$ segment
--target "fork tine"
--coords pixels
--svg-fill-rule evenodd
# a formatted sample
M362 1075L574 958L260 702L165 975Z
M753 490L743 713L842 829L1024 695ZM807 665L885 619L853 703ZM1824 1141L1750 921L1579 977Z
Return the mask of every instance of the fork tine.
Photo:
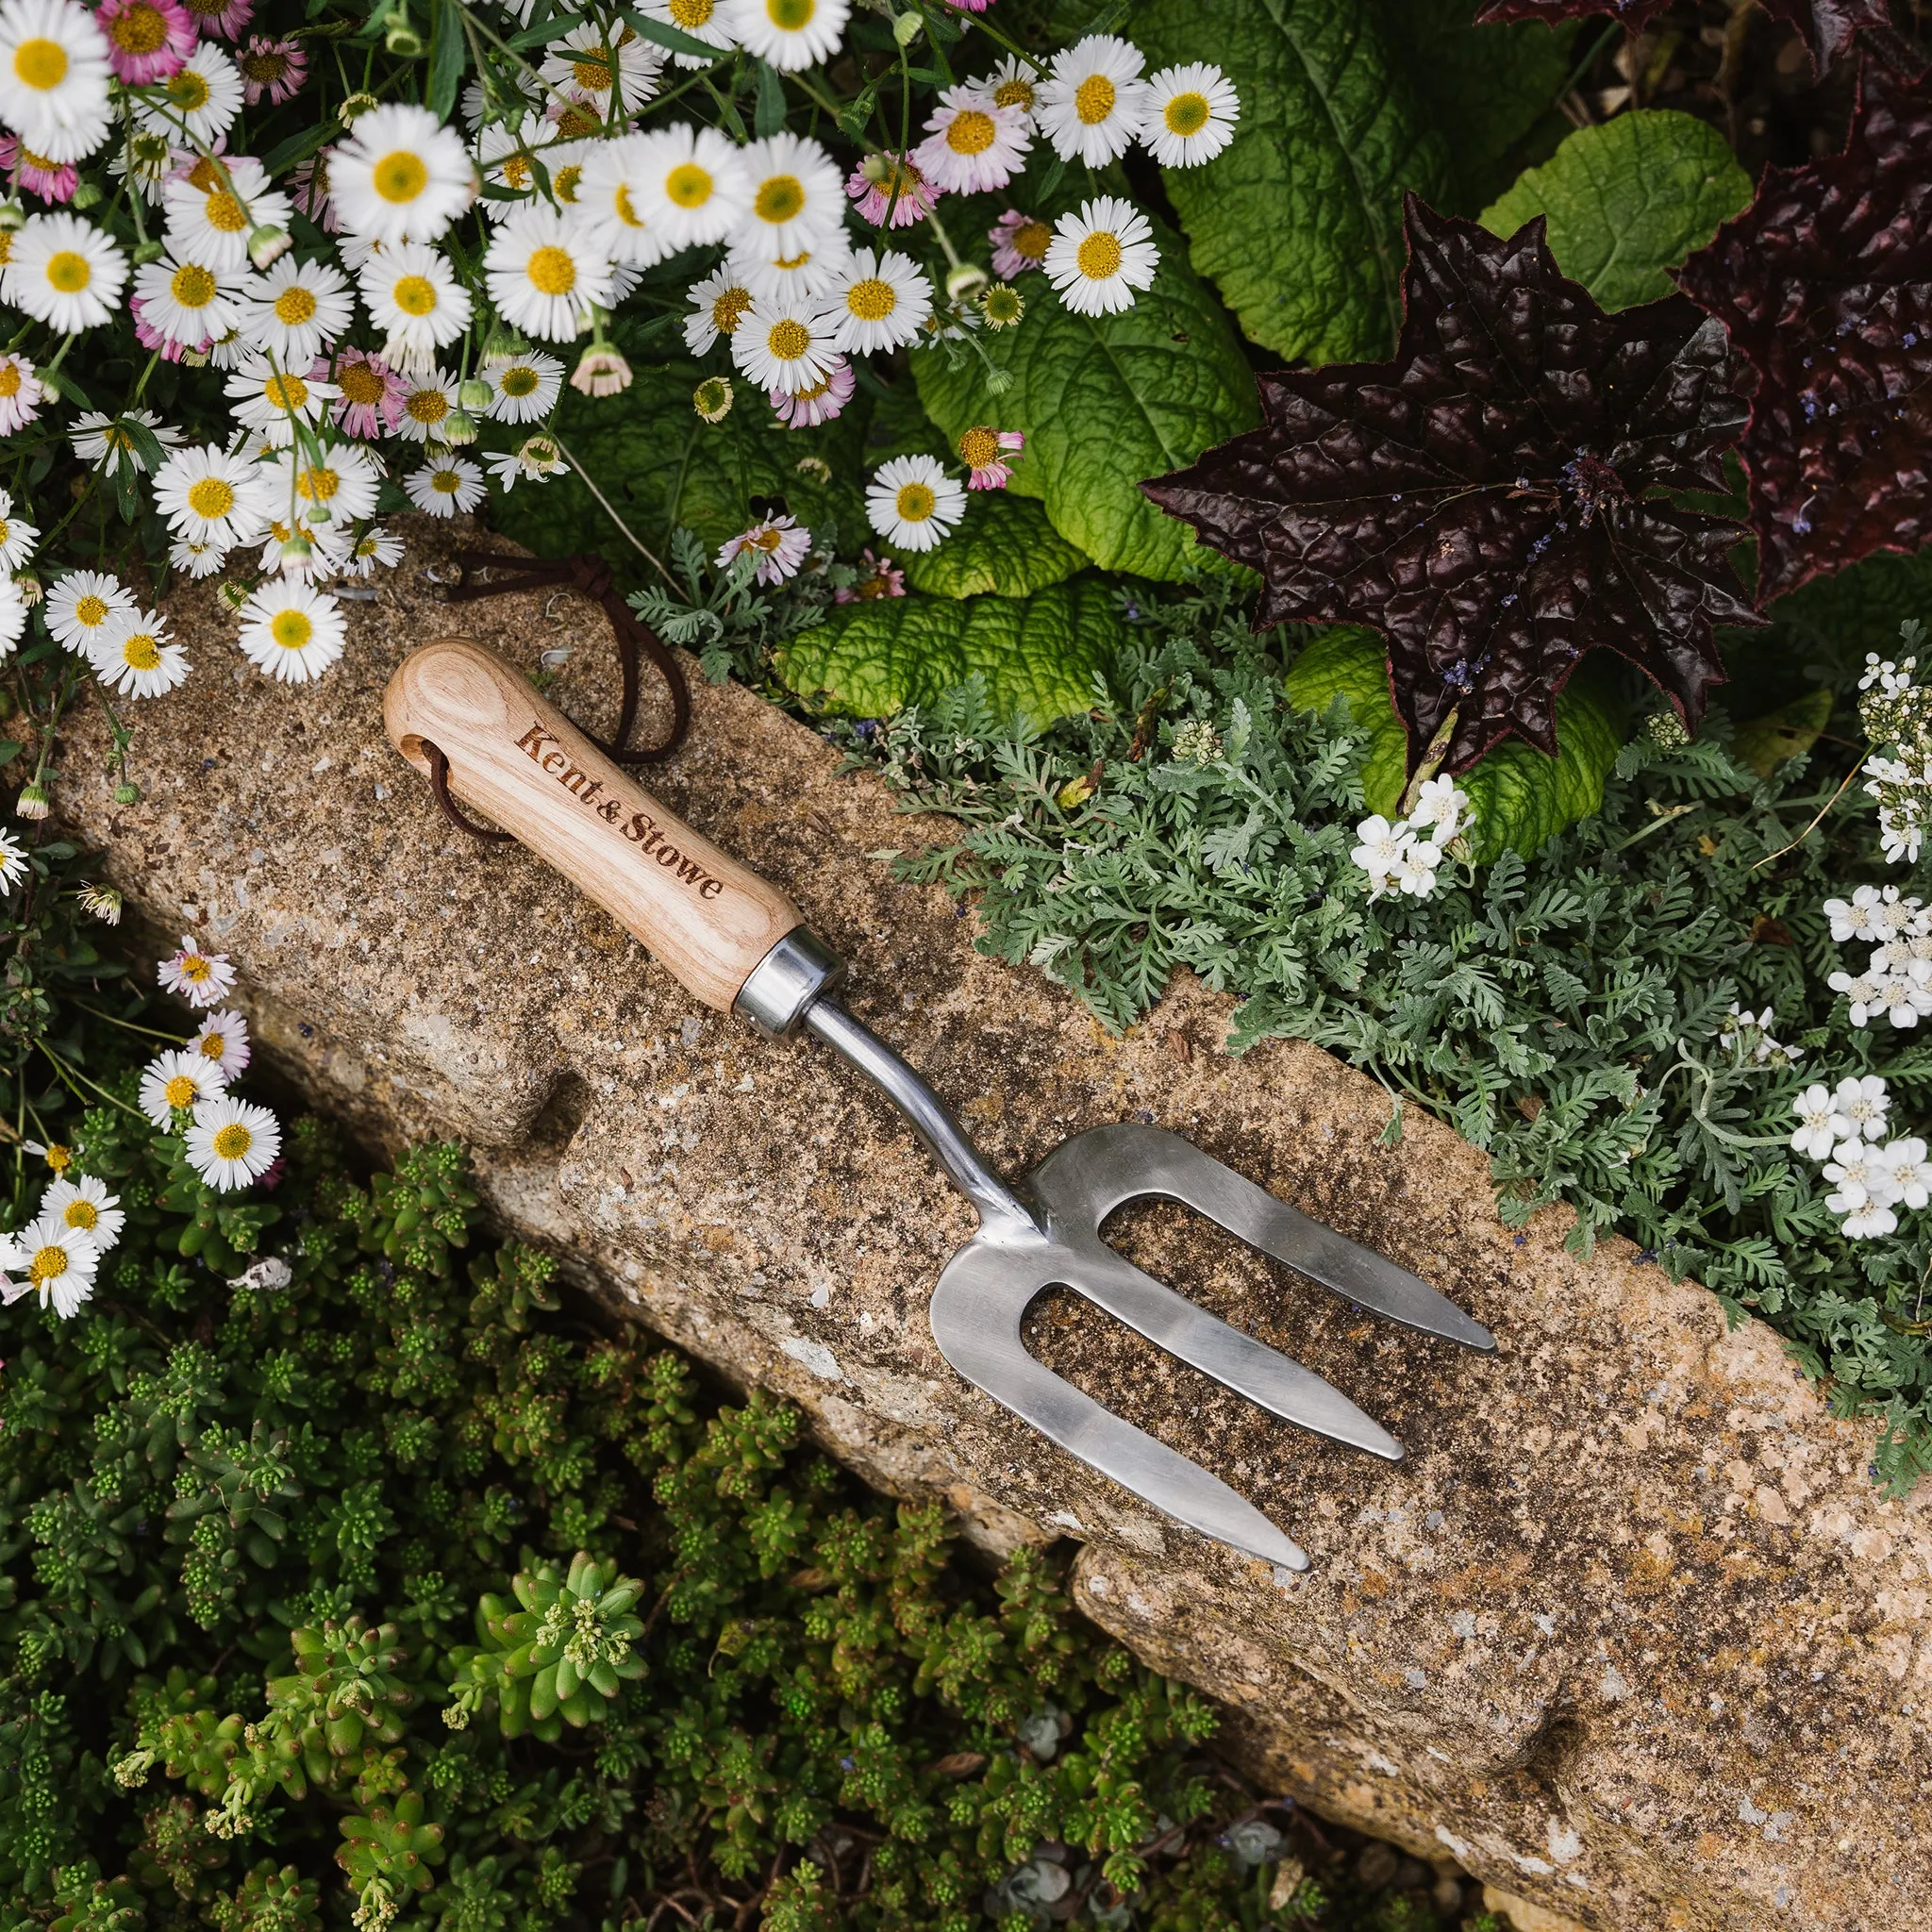
M1100 1405L1035 1360L1022 1342L1019 1322L1040 1290L1060 1279L1058 1249L1047 1250L1044 1263L1013 1249L978 1248L970 1243L948 1262L930 1301L930 1326L941 1353L959 1374L1085 1463L1183 1524L1248 1555L1294 1571L1307 1570L1309 1558L1294 1541L1224 1483Z
M1037 1169L1032 1185L1052 1210L1079 1225L1096 1229L1114 1208L1132 1199L1160 1195L1191 1208L1331 1291L1404 1325L1487 1352L1497 1345L1491 1333L1408 1271L1305 1215L1174 1133L1153 1126L1129 1123L1091 1129L1064 1143Z
M1069 1251L1057 1278L1173 1355L1287 1420L1318 1434L1394 1461L1403 1458L1403 1444L1316 1373L1217 1318L1081 1230L1058 1229Z

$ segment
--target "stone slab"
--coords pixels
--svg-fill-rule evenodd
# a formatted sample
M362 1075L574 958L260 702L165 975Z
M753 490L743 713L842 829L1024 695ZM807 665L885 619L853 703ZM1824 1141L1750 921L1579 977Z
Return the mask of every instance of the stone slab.
M608 919L524 851L482 849L446 824L381 735L380 692L401 655L432 636L462 630L543 678L594 730L608 726L614 680L605 617L575 592L535 592L449 608L450 551L472 531L404 519L410 554L354 617L347 658L316 688L274 686L242 661L208 586L184 588L170 609L195 670L180 691L141 708L138 807L113 805L100 719L77 719L61 758L56 801L152 931L191 930L232 954L270 1059L387 1143L425 1130L467 1136L504 1224L556 1245L587 1284L733 1376L798 1401L831 1449L892 1492L940 1496L984 1543L1073 1536L1082 1607L1144 1657L1220 1698L1236 1755L1279 1788L1596 1932L1917 1932L1932 1890L1924 1702L1932 1692L1927 1498L1886 1502L1869 1483L1870 1429L1833 1419L1763 1326L1728 1331L1716 1303L1611 1241L1587 1261L1565 1251L1560 1213L1513 1234L1497 1221L1482 1156L1412 1109L1393 1148L1381 1088L1308 1045L1276 1041L1235 1061L1218 1053L1229 1003L1185 979L1124 1040L1043 979L974 953L970 920L867 855L942 836L749 691L698 686L691 744L648 782L704 831L777 881L852 963L852 1008L925 1071L1004 1172L1024 1171L1071 1131L1124 1118L1173 1126L1293 1203L1419 1272L1498 1334L1488 1360L1370 1322L1170 1208L1124 1216L1120 1245L1158 1274L1330 1378L1410 1446L1395 1468L1310 1439L1215 1388L1073 1298L1046 1300L1032 1321L1041 1358L1253 1495L1311 1552L1308 1574L1276 1574L1177 1528L1057 1451L952 1374L926 1332L924 1297L971 1221L889 1108L811 1044L777 1048L697 1006Z

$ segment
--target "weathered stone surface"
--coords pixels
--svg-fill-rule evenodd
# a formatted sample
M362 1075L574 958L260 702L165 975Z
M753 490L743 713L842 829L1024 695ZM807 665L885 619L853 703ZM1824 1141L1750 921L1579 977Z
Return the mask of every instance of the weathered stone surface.
M1120 1239L1152 1271L1313 1366L1397 1431L1411 1456L1394 1468L1309 1439L1210 1386L1074 1300L1040 1309L1035 1346L1057 1368L1255 1495L1311 1551L1311 1573L1281 1577L1177 1529L1057 1452L953 1375L929 1341L924 1296L970 1221L891 1110L810 1044L778 1049L696 1006L608 921L525 852L481 849L447 825L381 736L379 694L403 652L460 628L533 671L547 653L564 706L602 729L613 682L604 617L574 593L535 593L447 609L437 583L451 535L417 526L408 561L356 616L348 658L316 689L286 691L247 668L205 588L183 591L172 612L196 665L188 686L142 710L140 807L113 807L97 723L76 728L58 797L79 832L110 844L109 873L157 929L191 927L232 953L271 1056L387 1141L427 1128L469 1136L502 1219L561 1248L587 1280L728 1374L799 1401L829 1446L891 1491L942 1496L984 1541L1073 1534L1082 1605L1144 1657L1222 1698L1240 1756L1285 1790L1597 1930L1918 1927L1932 1872L1923 1818L1932 1545L1924 1501L1886 1503L1868 1481L1869 1430L1833 1420L1761 1326L1727 1333L1716 1304L1610 1242L1586 1262L1563 1251L1560 1215L1514 1236L1497 1222L1481 1157L1413 1112L1395 1149L1380 1088L1311 1047L1278 1042L1236 1062L1216 1053L1227 1003L1184 982L1125 1040L1111 1040L1041 978L981 958L942 894L897 884L869 852L923 836L869 779L838 779L826 747L742 691L699 689L691 747L652 781L670 805L781 884L853 965L853 1008L924 1069L1005 1172L1024 1171L1072 1130L1120 1118L1157 1120L1442 1288L1501 1338L1487 1361L1362 1318L1172 1209L1137 1212Z

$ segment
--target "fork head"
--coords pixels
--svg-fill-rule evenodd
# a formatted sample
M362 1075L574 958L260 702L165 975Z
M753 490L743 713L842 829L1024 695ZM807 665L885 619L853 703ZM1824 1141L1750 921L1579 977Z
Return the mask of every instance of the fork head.
M1242 1552L1299 1572L1309 1562L1294 1541L1217 1477L1108 1409L1037 1361L1024 1347L1020 1329L1026 1308L1043 1289L1060 1285L1079 1293L1179 1358L1301 1427L1393 1461L1403 1457L1402 1444L1316 1374L1216 1318L1120 1257L1099 1236L1107 1217L1131 1199L1166 1198L1187 1206L1350 1302L1411 1328L1486 1351L1495 1346L1489 1332L1411 1274L1289 1207L1178 1136L1152 1126L1123 1124L1090 1130L1065 1142L1036 1170L1026 1187L1043 1234L1039 1242L995 1242L978 1235L952 1257L930 1304L933 1336L959 1374L1082 1460L1174 1518Z

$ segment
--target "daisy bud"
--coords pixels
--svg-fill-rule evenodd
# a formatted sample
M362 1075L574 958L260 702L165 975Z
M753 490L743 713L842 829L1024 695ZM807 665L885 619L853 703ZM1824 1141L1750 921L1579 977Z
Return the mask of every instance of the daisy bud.
M23 788L16 803L15 811L19 818L30 821L45 820L51 809L49 795L43 784L35 778Z
M463 410L473 413L486 411L493 398L494 391L490 383L478 377L471 377L460 383L458 393L458 401Z
M20 229L26 218L26 211L17 200L0 201L0 232L10 232Z
M375 95L366 92L357 92L346 96L338 108L338 117L344 127L348 127L362 115L375 108L379 104Z
M198 368L208 366L209 355L205 349L184 347L181 351L181 359L184 366Z
M475 443L478 435L478 425L475 417L465 409L458 407L445 417L442 426L444 440L450 447L462 447Z
M985 372L984 379L986 390L990 395L998 396L1008 392L1013 386L1015 378L1010 371L999 368L991 368Z
M630 366L621 352L607 344L600 346L594 341L584 353L570 380L573 388L591 398L602 398L620 392L630 386L633 376Z
M279 547L279 562L283 573L299 574L308 571L311 566L313 558L313 546L308 538L296 534L283 541Z
M140 803L142 795L141 788L130 781L124 781L115 788L113 795L114 803L123 806L130 806Z
M425 48L421 36L409 19L406 9L399 8L391 15L385 36L385 50L398 58L413 59L422 56Z
M14 587L26 606L31 608L41 602L43 595L43 588L39 578L34 574L17 574L13 579Z
M248 238L247 250L251 261L258 271L265 271L292 245L292 237L287 229L272 224L263 224L255 227Z
M77 182L70 200L70 206L78 211L82 211L99 204L103 197L103 189L95 178L82 177Z
M823 487L830 483L832 475L830 465L822 458L807 457L800 459L795 466L797 473L808 476Z
M984 321L989 328L998 330L1016 325L1024 315L1024 302L1020 292L1008 284L1003 282L994 284L983 291L979 298L979 305Z
M909 48L923 31L923 21L919 15L908 11L898 16L893 23L893 38L899 47Z
M325 525L333 522L333 513L325 503L316 504L308 513L306 520L310 525Z
M150 238L139 242L133 252L133 259L136 266L144 266L160 259L165 252L165 245L159 239Z
M78 901L83 911L108 924L119 924L124 902L118 891L110 887L101 887L83 883L78 893Z
M693 392L693 408L703 421L712 424L720 422L730 412L734 399L733 384L726 378L713 376L700 383Z
M991 279L987 271L974 264L962 264L949 272L945 285L948 299L956 303L970 300L985 290Z

